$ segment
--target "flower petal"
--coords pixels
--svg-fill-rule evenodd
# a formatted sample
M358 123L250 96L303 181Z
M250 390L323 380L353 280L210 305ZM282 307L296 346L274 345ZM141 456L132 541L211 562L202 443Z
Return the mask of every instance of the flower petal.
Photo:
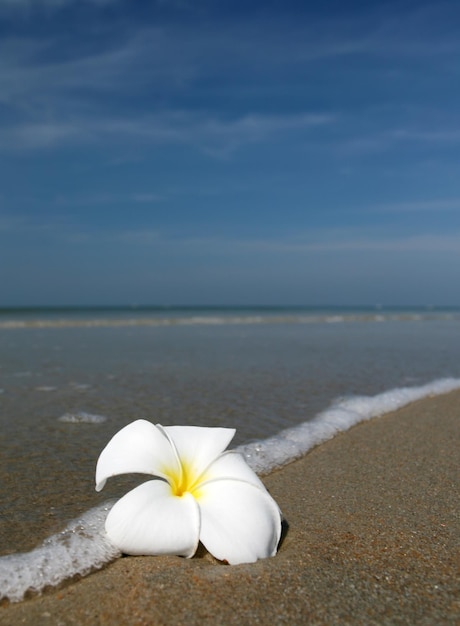
M191 557L195 552L199 541L200 515L197 503L190 494L185 494L181 497L174 496L168 483L162 480L153 480L142 484L129 492L115 504L107 516L106 531L109 538L122 552L133 555L158 555L163 554Z
M96 490L100 492L109 477L126 473L143 473L166 478L165 469L178 473L180 469L175 453L168 439L162 431L151 423L145 420L138 420L131 423L115 434L100 454L96 469Z
M242 456L237 451L227 451L222 454L211 463L202 477L202 482L200 488L210 480L223 479L221 478L239 480L247 482L265 490L263 483L253 470L250 468Z
M200 540L211 554L218 559L227 561L232 564L253 562L260 558L266 558L275 554L281 533L281 515L278 507L267 491L243 481L221 479L208 482L200 488L197 498L201 514Z
M175 445L182 464L187 467L188 472L197 479L207 468L225 449L229 444L235 433L235 429L210 427L178 426L168 426L163 429L171 438Z

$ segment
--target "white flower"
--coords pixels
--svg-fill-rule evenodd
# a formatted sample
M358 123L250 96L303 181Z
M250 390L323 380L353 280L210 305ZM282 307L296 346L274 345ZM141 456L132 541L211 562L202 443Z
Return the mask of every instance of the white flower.
M156 477L131 490L113 506L106 520L106 529L109 539L123 552L134 555L150 555L169 554L190 557L194 555L200 541L214 557L232 564L250 562L275 555L281 532L281 515L277 505L260 480L237 452L225 451L235 433L235 429L182 426L161 427L144 420L137 420L119 431L106 446L99 457L96 470L96 491L101 490L110 476L128 473L144 473Z

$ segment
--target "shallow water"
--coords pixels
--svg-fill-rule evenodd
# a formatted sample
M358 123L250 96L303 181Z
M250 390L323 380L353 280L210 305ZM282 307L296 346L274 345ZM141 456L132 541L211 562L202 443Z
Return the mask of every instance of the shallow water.
M266 438L311 419L338 398L355 394L375 395L391 388L422 385L437 378L460 377L460 344L459 321L456 315L355 315L351 317L325 314L302 318L259 314L217 317L214 311L211 319L194 322L183 313L184 324L81 325L81 317L74 324L43 327L32 322L38 318L28 318L28 325L0 328L0 442L1 446L0 469L3 491L0 509L0 554L7 554L32 548L89 508L126 491L130 478L109 482L102 495L94 492L94 469L99 452L118 428L139 417L164 424L219 425L237 427L235 445Z

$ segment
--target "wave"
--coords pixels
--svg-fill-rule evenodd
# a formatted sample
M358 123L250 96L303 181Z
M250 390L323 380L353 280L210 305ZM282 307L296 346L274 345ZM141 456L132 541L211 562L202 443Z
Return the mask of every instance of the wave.
M0 330L34 328L99 328L122 327L144 327L218 325L288 324L332 323L371 322L442 320L460 320L460 312L385 312L373 313L362 313L293 314L229 315L206 315L162 317L90 318L91 319L74 318L42 319L38 318L28 319L12 319L0 321Z
M47 588L56 587L66 580L85 575L100 568L121 555L118 549L112 545L105 535L104 528L105 519L113 503L106 503L88 511L80 517L70 522L63 531L46 539L40 546L29 552L7 555L0 558L0 600L6 599L12 602L22 601L27 595L39 594Z
M460 379L439 379L422 386L414 387L395 388L374 396L353 396L335 401L329 408L315 416L312 420L282 431L274 437L242 445L238 449L252 469L259 474L263 475L281 467L304 455L312 448L359 423L382 415L398 409L417 400L430 396L443 394L460 388Z
M9 555L0 558L0 601L5 599L11 602L22 601L27 595L40 593L49 588L55 587L72 578L86 575L106 565L121 555L118 549L111 544L105 534L104 523L113 502L107 502L86 512L81 517L70 522L62 532L48 538L40 546L29 552ZM417 400L430 396L443 394L460 388L460 379L439 379L419 387L395 388L374 396L354 396L337 400L329 408L315 416L313 420L285 430L273 437L239 446L237 450L244 456L250 466L259 474L266 474L302 456L312 448L359 423L398 409Z

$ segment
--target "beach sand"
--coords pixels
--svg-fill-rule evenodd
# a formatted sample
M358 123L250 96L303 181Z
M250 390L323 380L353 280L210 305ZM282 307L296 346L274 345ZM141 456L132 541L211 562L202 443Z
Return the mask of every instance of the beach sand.
M24 602L0 607L0 625L16 626L20 624L80 625L85 624L137 625L202 624L350 624L427 625L460 624L459 545L460 391L416 402L403 409L359 425L311 451L306 457L264 478L264 482L281 507L289 526L276 557L248 565L228 566L217 563L206 553L189 560L176 557L125 557L83 579Z

